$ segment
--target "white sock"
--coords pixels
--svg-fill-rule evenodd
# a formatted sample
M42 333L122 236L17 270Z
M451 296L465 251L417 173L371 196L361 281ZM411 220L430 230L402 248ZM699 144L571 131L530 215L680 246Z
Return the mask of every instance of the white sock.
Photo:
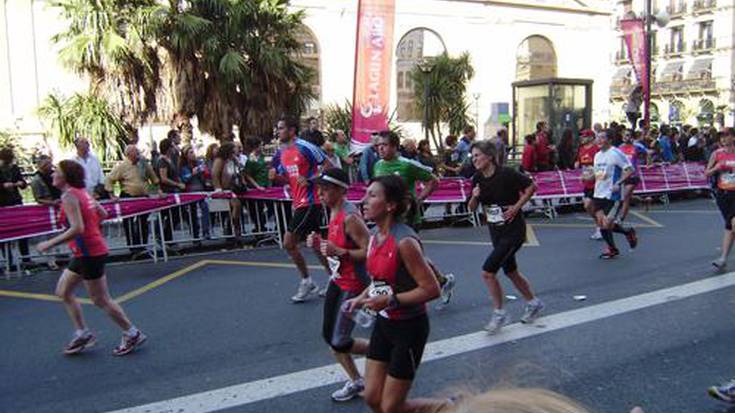
M133 337L137 335L139 331L135 326L130 326L132 327L123 333L129 337Z
M302 279L301 283L306 284L312 284L313 282L312 278L309 276L310 277L302 278Z
M75 330L75 336L77 337L81 337L89 332L89 329L85 328L86 329L79 329Z
M539 304L540 304L540 300L536 297L535 296L532 300L528 301L528 304L531 305L535 306Z
M506 314L506 310L504 309L496 309L495 308L494 313L501 315L505 315Z

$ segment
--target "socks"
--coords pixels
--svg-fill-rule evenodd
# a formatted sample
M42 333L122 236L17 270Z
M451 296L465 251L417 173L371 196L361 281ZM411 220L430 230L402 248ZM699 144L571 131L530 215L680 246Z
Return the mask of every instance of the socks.
M614 240L612 231L606 229L602 229L601 232L602 237L611 249L617 249Z
M527 302L529 305L536 306L540 303L540 300L536 297L533 298L533 299Z
M137 335L139 331L135 326L131 326L128 330L123 333L129 337L133 337Z
M79 329L75 330L75 336L77 337L81 337L88 333L89 331L89 329L85 329L87 328L83 329Z
M304 284L312 284L313 282L312 278L309 276L310 277L302 278L301 283Z
M504 315L506 314L506 310L504 309L494 309L494 311L493 312L500 315Z

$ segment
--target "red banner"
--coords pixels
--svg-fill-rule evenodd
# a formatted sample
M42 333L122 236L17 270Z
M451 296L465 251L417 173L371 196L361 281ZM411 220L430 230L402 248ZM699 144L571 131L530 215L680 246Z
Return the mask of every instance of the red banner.
M359 0L358 6L355 63L352 116L352 146L353 150L361 149L370 143L370 137L372 133L387 129L388 125L388 110L391 76L395 6L395 0Z
M648 43L646 39L644 24L643 19L628 19L620 21L621 29L624 34L624 40L627 47L629 60L633 66L636 77L639 83L642 87L644 96L649 94L647 78L647 61L646 57L648 52Z

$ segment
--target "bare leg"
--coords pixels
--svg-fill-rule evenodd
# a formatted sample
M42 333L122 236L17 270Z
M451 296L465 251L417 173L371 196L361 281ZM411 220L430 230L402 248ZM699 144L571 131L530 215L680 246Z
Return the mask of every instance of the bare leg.
M85 280L85 284L94 304L106 312L119 327L125 331L129 330L132 326L132 324L123 310L110 296L109 293L106 280L106 275L103 275L101 278L93 280Z
M368 359L366 363L365 381L366 387L364 393L364 397L365 401L374 413L384 413L381 407L381 401L383 396L383 392L387 374L387 369L388 367L386 363Z
M57 284L55 294L61 298L65 308L74 326L78 330L82 330L86 329L86 324L84 320L81 306L74 295L74 291L82 281L82 276L67 269L62 272L62 274Z
M293 261L300 273L302 278L308 278L309 276L308 269L304 258L299 249L297 240L295 235L291 232L286 232L284 239L284 247Z
M489 290L493 303L493 307L497 310L501 310L503 306L503 292L502 287L500 283L497 279L496 274L484 271L483 271L482 275L485 282Z
M529 282L517 269L505 275L512 281L514 285L524 298L527 301L532 301L535 297L531 289Z
M623 189L624 193L623 203L620 220L622 221L626 219L629 211L630 205L634 190L635 186L633 185L625 185Z
M230 200L230 209L233 228L235 237L239 238L242 234L241 220L242 208L242 204L240 200L236 198Z
M734 231L729 230L725 230L723 234L722 247L722 253L721 258L726 261L728 257L732 248L733 242L735 240L735 236Z
M446 406L447 402L442 400L426 399L420 399L406 400L412 385L412 380L401 380L388 376L385 380L381 405L382 413L433 413L438 412Z
M357 380L360 376L359 372L354 362L352 355L355 354L361 355L367 353L368 346L369 344L367 340L363 339L356 339L349 353L340 353L334 352L335 357L352 381Z

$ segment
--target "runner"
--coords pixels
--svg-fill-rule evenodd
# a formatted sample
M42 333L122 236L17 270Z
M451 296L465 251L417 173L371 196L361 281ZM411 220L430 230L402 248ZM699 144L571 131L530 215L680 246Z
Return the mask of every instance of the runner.
M610 144L607 134L603 131L597 135L597 143L600 148L594 159L595 179L595 185L593 203L597 224L607 245L607 249L599 257L603 259L612 259L620 254L614 242L613 232L621 233L625 235L631 249L635 249L638 242L635 230L629 227L624 227L615 221L621 209L621 186L625 180L633 174L633 167L626 157L621 151Z
M323 337L333 350L335 357L350 378L343 387L332 394L332 400L340 402L349 400L355 397L364 390L364 381L356 367L351 354L366 354L368 347L368 341L364 339L352 339L351 334L355 324L346 311L342 311L342 306L346 301L359 295L370 284L364 264L369 237L369 231L357 208L344 198L349 187L349 177L342 169L332 168L323 172L316 180L320 198L329 209L331 217L328 228L328 240L320 240L316 233L312 233L307 240L308 245L319 250L322 255L326 256L332 269L332 277L327 287L322 328Z
M735 130L732 128L725 128L719 135L721 147L711 155L705 174L709 177L714 177L716 181L715 197L719 208L725 222L725 229L722 242L722 255L711 263L718 271L724 271L727 266L727 259L730 253L735 236L733 229L735 222Z
M62 300L76 330L73 338L64 349L64 354L71 355L76 354L96 344L96 337L87 327L82 314L82 309L74 294L74 290L83 282L93 303L106 312L123 331L121 344L113 349L113 355L120 356L128 354L144 343L147 337L131 323L124 311L109 295L105 271L108 248L100 230L101 221L107 216L106 212L85 190L85 172L83 167L75 161L67 160L61 161L53 176L53 185L62 191L62 203L59 221L68 223L68 229L56 237L38 244L37 249L42 253L59 244L67 242L73 253L73 258L62 274L57 284L56 293Z
M290 298L295 303L300 303L319 293L319 288L309 275L305 260L299 249L298 243L304 241L311 232L319 231L323 219L322 208L317 194L315 182L309 180L318 174L319 165L323 164L325 160L325 154L319 148L306 141L297 138L298 130L298 120L289 117L279 120L277 127L279 139L282 146L275 154L272 161L271 180L284 180L290 186L292 202L293 217L284 236L284 247L297 267L302 278L296 294ZM316 255L329 274L329 269L326 259L318 251Z
M438 178L433 174L431 169L416 161L410 160L399 156L400 139L397 134L391 131L382 131L379 135L377 147L381 159L375 164L374 176L378 177L390 175L398 175L404 180L413 199L420 205L435 190L439 183ZM452 297L456 279L452 273L444 274L429 260L429 264L441 286L441 302L437 308L441 309L449 303ZM417 232L421 222L421 216L418 212L409 224ZM420 194L416 194L416 181L424 182L424 186Z
M635 188L640 184L639 169L639 164L641 159L645 165L648 156L648 152L645 146L633 138L633 132L629 130L625 130L623 137L623 143L619 148L628 159L633 168L633 173L623 183L623 205L619 221L622 222L626 219L629 211L631 201Z
M594 219L595 217L592 199L594 195L595 180L594 175L594 160L595 154L599 151L599 147L595 142L595 134L593 130L586 129L580 132L581 145L578 150L577 159L575 163L575 169L582 168L581 180L582 180L584 192L583 195L583 205L586 212ZM590 237L590 239L597 240L603 239L598 226Z
M409 193L405 182L397 176L382 176L374 179L368 189L364 206L366 218L374 221L376 225L370 238L367 257L367 269L372 279L371 285L356 298L350 301L349 312L364 306L379 313L371 337L367 356L365 400L374 412L388 413L400 412L437 411L448 402L432 400L406 400L422 356L429 333L429 323L425 304L440 295L439 286L424 256L418 236L408 225L400 223L402 217L409 209L412 213L416 205L409 206Z
M535 296L528 281L519 271L515 255L525 242L526 234L526 226L521 209L531 198L536 190L536 186L530 178L510 168L498 166L495 146L486 141L474 143L471 150L472 160L477 170L472 179L473 190L469 203L470 210L474 211L480 204L484 207L493 246L493 250L483 265L483 277L492 297L494 310L490 321L485 328L491 335L497 333L507 322L507 314L503 307L503 290L496 276L501 268L527 302L524 313L521 319L521 323L532 323L539 315L544 306L543 302Z
M711 386L708 390L709 395L719 400L731 403L735 403L735 379L717 386Z

